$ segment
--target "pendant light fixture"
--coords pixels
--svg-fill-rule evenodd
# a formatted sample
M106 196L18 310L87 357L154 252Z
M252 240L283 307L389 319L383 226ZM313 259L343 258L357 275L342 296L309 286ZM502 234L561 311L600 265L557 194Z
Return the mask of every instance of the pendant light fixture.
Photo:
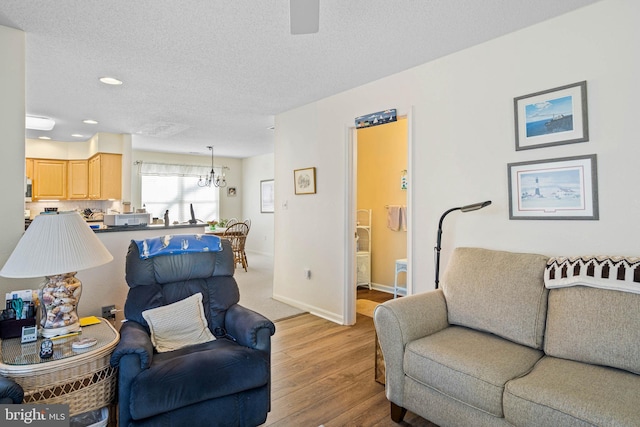
M211 152L211 168L210 172L204 180L201 176L198 182L198 187L211 187L212 183L216 187L226 187L227 184L224 172L224 165L221 169L222 173L216 176L214 170L214 155L213 146L206 146Z

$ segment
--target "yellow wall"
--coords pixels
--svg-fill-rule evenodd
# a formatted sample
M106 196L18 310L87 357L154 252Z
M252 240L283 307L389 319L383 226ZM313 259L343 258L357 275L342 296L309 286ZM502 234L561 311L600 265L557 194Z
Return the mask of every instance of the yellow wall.
M406 258L407 233L403 231L394 232L387 227L387 210L384 205L406 205L406 190L401 190L401 181L402 171L407 169L407 119L403 118L388 124L357 130L357 209L372 209L372 283L393 286L394 279L395 259ZM405 277L404 273L399 278L399 283L404 283Z

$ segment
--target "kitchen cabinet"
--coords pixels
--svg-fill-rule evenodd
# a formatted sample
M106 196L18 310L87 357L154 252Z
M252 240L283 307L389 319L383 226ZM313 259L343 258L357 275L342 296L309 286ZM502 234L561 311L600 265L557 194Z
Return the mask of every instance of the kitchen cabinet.
M68 160L68 199L88 199L89 197L88 164L88 160Z
M122 154L99 153L88 159L88 170L89 198L98 200L117 199L121 199L122 191Z
M33 159L33 200L54 199L59 200L67 198L67 160L37 159Z
M27 158L26 160L26 164L25 173L26 177L33 180L33 159Z

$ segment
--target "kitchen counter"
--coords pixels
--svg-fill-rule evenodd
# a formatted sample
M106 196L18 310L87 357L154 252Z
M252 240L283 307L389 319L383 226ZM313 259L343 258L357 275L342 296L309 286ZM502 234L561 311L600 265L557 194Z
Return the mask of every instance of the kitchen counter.
M149 230L157 230L163 232L169 230L192 228L197 228L201 231L197 234L202 234L203 227L207 224L203 223L199 223L197 224L182 224L172 225L166 226L162 224L154 225L143 225L121 226L109 226L106 228L95 229L94 232L97 233L122 232L132 231Z

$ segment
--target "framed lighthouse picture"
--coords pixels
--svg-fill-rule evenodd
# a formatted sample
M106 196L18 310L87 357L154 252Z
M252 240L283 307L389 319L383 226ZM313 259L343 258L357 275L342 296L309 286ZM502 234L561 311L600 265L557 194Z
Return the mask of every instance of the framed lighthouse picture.
M587 103L587 88L586 81L575 83L514 98L516 151L589 141Z
M597 181L597 161L596 154L589 155L514 163L508 164L508 174L510 219L599 220Z

